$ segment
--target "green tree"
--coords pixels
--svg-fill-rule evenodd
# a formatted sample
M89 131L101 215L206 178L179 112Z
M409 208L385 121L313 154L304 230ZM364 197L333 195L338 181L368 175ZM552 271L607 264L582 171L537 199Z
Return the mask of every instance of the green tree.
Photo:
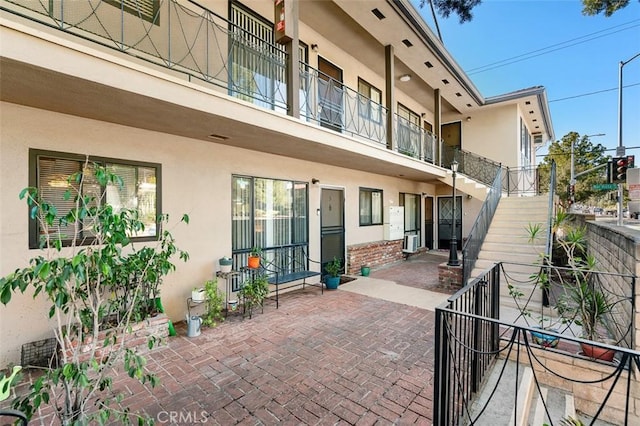
M580 136L578 132L570 132L557 141L553 142L550 146L547 154L539 166L541 186L543 190L548 190L549 176L552 161L556 161L556 189L561 202L564 206L568 206L568 191L571 175L571 146L574 145L574 169L576 175L607 163L610 157L604 153L606 149L602 144L594 145L587 135ZM606 167L602 167L576 178L575 195L576 202L585 202L602 194L591 189L595 183L606 183Z
M437 11L442 17L447 18L453 13L458 15L460 23L471 21L473 17L472 13L472 9L480 4L483 0L420 0L419 5L421 8L428 4L432 11ZM629 4L629 0L582 0L583 6L582 14L592 16L603 13L606 17L610 17L615 12L625 7Z

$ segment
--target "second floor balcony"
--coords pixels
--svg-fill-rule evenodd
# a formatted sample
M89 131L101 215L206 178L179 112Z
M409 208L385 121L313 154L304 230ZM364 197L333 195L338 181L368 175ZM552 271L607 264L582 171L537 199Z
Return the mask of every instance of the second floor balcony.
M194 83L210 91L245 101L261 109L299 118L300 123L310 123L348 137L367 142L371 147L400 154L407 159L414 159L428 165L444 166L442 141L418 121L389 110L379 99L351 88L342 81L310 65L301 45L298 77L291 82L287 71L288 55L284 48L270 40L269 26L243 28L241 16L232 21L191 1L161 0L100 1L88 0L1 0L2 17L20 19L35 28L41 27L61 40L69 40L104 51L114 50L127 55L134 64L166 72L173 78ZM56 98L55 87L40 87L35 81L23 83L34 96L33 105L68 113L83 110L77 114L93 117L89 111L90 98L82 99L85 93L98 90L90 81L77 86L77 104L62 105L61 97ZM422 179L442 177L443 169L427 168L411 176L411 169L420 166L406 164L389 173ZM298 86L296 103L292 103L287 93L289 84ZM211 137L225 144L224 132L212 131ZM16 80L28 77L22 68L16 68ZM159 130L191 136L188 130L172 131L159 126ZM5 92L4 99L11 102L15 88ZM111 92L106 98L116 97L122 101L124 94ZM140 121L115 120L111 121L134 125ZM148 99L139 99L138 105L152 105ZM204 117L193 116L186 121L198 121ZM237 116L246 125L255 124ZM291 113L292 106L297 106L297 113ZM378 157L374 150L367 157ZM126 102L137 103L132 96ZM376 166L370 161L367 170ZM47 92L52 99L44 100ZM140 116L146 116L141 107Z

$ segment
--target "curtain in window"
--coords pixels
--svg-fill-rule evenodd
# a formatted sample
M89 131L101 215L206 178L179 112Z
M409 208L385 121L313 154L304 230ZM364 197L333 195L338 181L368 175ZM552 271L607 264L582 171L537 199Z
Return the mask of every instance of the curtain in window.
M95 236L95 225L92 217L85 218L76 230L75 224L65 224L59 220L76 206L75 200L79 186L75 181L69 182L69 176L82 172L82 196L94 198L94 203L109 204L115 208L116 212L124 208L138 210L140 219L145 224L145 230L135 235L135 237L156 235L157 206L156 199L156 168L112 163L106 163L108 169L122 178L123 186L110 184L105 189L99 185L94 174L94 162L90 162L83 170L86 161L75 158L63 158L47 155L35 154L36 184L43 200L55 206L58 218L53 228L49 230L49 237L58 238L68 243L76 238L76 243L83 244L83 240ZM36 235L30 237L30 247L36 248L44 237L44 231L38 222L35 226ZM69 190L69 196L64 195Z
M246 251L255 246L265 248L308 243L308 188L306 183L280 180L234 176L232 186L232 231L233 251Z

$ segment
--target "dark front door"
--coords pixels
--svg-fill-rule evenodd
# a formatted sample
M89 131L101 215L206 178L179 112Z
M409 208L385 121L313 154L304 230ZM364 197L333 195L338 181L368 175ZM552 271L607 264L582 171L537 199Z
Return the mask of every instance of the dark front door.
M335 257L341 261L344 267L344 238L345 233L344 224L344 194L343 190L322 188L321 193L321 259L323 270L325 265Z
M430 250L434 248L434 198L430 196L424 197L424 209L425 213L424 220L424 245Z
M340 132L343 127L343 99L342 70L322 58L318 58L318 66L319 70L318 87L319 114L321 126Z
M452 235L452 226L453 208L452 197L438 197L438 249L449 249ZM458 242L458 248L461 248L462 236L462 196L456 196L456 222L455 226L456 238Z

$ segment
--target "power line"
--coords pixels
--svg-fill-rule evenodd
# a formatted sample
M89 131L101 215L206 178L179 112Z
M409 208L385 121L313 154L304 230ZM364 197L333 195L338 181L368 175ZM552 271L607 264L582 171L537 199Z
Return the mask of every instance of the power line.
M593 92L585 93L572 96L548 101L549 103L573 99L603 93L612 91L616 91L618 90L617 86L616 88L606 89ZM624 84L623 88L627 88L636 86L640 85L640 83L633 83L635 84L625 85Z
M569 156L572 154L569 152L560 152L556 153L538 154L537 153L536 157L545 157L549 156L551 157L564 156ZM635 147L625 147L626 150L640 149L640 145ZM605 151L603 152L610 151L615 151L618 149L616 148L608 148L602 151Z
M640 26L640 24L632 25L626 28L622 28L616 31L610 32L609 31L632 24L639 21L640 20L635 20L602 30L582 36L525 53L509 58L468 70L466 74L471 75L491 70L546 54L590 41ZM600 34L606 32L606 34Z

